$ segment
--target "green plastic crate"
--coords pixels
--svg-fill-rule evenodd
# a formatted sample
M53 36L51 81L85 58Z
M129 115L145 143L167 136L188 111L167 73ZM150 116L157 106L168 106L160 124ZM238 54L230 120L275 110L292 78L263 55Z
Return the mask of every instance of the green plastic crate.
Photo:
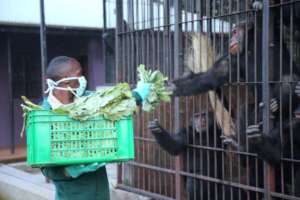
M116 162L134 159L134 141L132 116L115 122L108 121L100 117L90 120L82 122L72 119L65 115L54 114L50 111L44 110L39 110L37 111L31 111L28 115L26 124L27 144L27 161L29 165L38 167L43 166L58 165L79 164L95 162Z

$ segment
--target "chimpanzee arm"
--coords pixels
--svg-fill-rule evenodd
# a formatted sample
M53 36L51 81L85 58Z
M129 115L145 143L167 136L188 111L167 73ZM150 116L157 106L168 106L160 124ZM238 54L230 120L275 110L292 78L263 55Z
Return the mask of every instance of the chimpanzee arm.
M228 81L229 71L229 58L228 56L224 56L222 57L216 61L212 67L207 72L203 73L195 74L188 79L182 79L182 81L177 80L174 82L175 86L173 94L176 96L186 96L198 94L206 92L215 89L219 87Z
M156 120L149 122L149 123L148 127L154 136L158 144L171 155L177 155L181 153L185 150L187 142L186 139L186 131L187 130L183 129L176 134L171 134L167 131L159 124L157 120Z

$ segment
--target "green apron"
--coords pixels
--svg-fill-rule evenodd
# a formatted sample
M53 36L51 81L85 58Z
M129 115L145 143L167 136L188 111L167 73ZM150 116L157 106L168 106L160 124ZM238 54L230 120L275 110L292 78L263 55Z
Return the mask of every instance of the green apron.
M75 167L75 171L76 169L80 175L76 178L69 177L65 174L67 166L51 167L45 167L41 168L42 173L47 177L52 180L55 186L56 190L55 200L109 200L110 198L108 181L106 171L104 164L99 164L99 168L94 171L90 169L85 165L79 165ZM43 105L44 109L51 109L51 107L47 100L44 100Z

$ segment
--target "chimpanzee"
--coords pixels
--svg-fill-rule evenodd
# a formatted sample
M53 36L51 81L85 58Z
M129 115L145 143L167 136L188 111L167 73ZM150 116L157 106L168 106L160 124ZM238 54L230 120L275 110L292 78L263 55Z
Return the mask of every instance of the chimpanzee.
M293 77L284 76L282 79L284 83L281 84L281 86L277 85L272 89L273 94L271 94L273 98L271 114L272 121L273 121L271 130L267 134L262 132L262 121L257 124L248 126L246 132L251 150L253 152L258 154L258 157L268 162L276 168L276 177L282 177L280 170L281 158L293 159L300 160L300 135L298 134L300 131L299 99L300 95L300 81L296 87L293 83L289 83L288 81L293 82L300 80L298 76L294 75ZM296 196L300 197L300 165L294 165L295 175L290 174L291 163L283 163L284 167L285 183L292 183L292 175L295 179L294 186L295 190L294 192ZM280 186L281 180L276 180L277 191L280 191L281 185ZM279 105L281 105L282 112L279 112ZM290 118L295 113L296 119ZM290 92L295 90L296 95ZM281 89L281 99L279 95ZM291 99L291 106L290 102Z
M199 94L210 90L217 89L224 84L239 81L257 82L262 81L261 76L262 46L261 31L260 26L254 26L254 23L248 24L243 23L237 25L232 31L232 37L230 41L230 55L225 55L216 61L212 67L206 72L197 74L191 73L187 74L172 82L175 84L174 93L175 96L183 96ZM280 69L280 62L282 65L282 74L277 73L275 72L272 80L278 81L285 79L284 77L291 79L290 74L290 68L285 66L290 66L289 52L285 46L281 43L279 38L275 36L273 44L274 55L273 64L274 62L273 70ZM246 143L246 124L255 123L253 118L255 111L255 105L247 105L243 104L242 108L239 116L235 116L239 126L240 145L245 149ZM280 147L278 148L278 143L273 144L271 140L269 146L273 148L267 148L268 145L261 145L249 144L249 152L256 152L260 147L264 146L264 151L261 151L262 153L271 151L275 152L269 156L276 156L280 158ZM248 113L251 113L247 123L245 117L245 107L248 107ZM258 97L257 100L258 102L262 101L260 88L257 88ZM288 105L284 94L282 95L281 104ZM248 47L245 51L245 34L247 30L247 37ZM271 94L278 94L276 87L271 89ZM291 70L295 75L299 73L297 67ZM252 181L256 182L255 178L251 178L253 173L251 171L250 178L250 183ZM282 119L288 119L284 114ZM249 61L245 66L245 60ZM272 160L277 158L270 157ZM285 120L284 124L289 122ZM262 170L257 173L261 174ZM264 182L258 181L262 184ZM280 58L284 58L281 61Z
M186 163L187 172L214 178L222 179L222 157L221 152L215 152L204 147L222 148L220 137L221 135L221 131L216 125L216 130L215 127L213 113L211 112L204 112L200 114L194 114L194 117L188 128L183 128L176 134L171 134L161 126L157 120L151 121L148 126L160 146L171 155L177 155L182 154L183 156L184 163ZM186 177L186 186L189 198L189 200L223 199L222 188L220 184L194 178L190 177ZM204 146L203 150L199 145ZM229 192L224 192L228 195L229 195ZM195 147L196 144L200 147ZM217 194L215 188L217 188ZM224 199L230 199L229 197Z
M232 83L237 81L241 82L245 81L252 82L258 82L262 80L261 72L262 58L262 44L261 27L249 22L250 23L241 23L235 26L232 31L232 36L230 40L230 47L229 49L230 55L225 55L219 58L207 72L195 74L190 72L173 81L174 85L174 96L185 96L198 94L206 92L210 90L218 89L218 88L226 83ZM274 54L274 69L280 69L280 63L284 66L289 66L289 53L283 43L280 49L280 40L276 38L273 44ZM290 74L290 67L282 67L283 74ZM274 80L279 80L279 73L274 73ZM261 101L260 97L261 93L260 87L258 87L258 99ZM297 73L297 67L292 71ZM245 42L246 31L248 38ZM245 49L246 41L248 45L247 49ZM279 61L282 55L283 60Z

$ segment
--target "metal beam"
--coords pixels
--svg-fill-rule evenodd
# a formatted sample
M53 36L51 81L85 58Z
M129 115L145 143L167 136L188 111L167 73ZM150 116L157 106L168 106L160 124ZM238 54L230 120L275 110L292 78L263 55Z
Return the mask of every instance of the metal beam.
M180 76L180 67L182 63L182 39L181 16L181 0L176 0L175 3L175 22L174 53L174 74L175 78ZM176 183L175 187L176 195L176 199L179 200L181 199L182 189L182 184L181 177L180 173L181 159L180 157L176 157L175 162L175 183ZM180 126L180 101L179 97L176 97L174 101L174 126L175 130L179 130Z
M41 57L41 73L42 91L42 96L44 96L44 92L46 87L45 86L45 81L44 79L45 75L45 71L47 64L47 45L46 32L45 15L44 4L44 0L40 0L40 39Z
M7 55L8 69L9 89L8 87L9 101L10 102L9 109L9 117L10 123L11 141L11 153L14 154L15 152L15 136L14 112L14 106L13 89L12 70L12 63L11 40L10 38L8 33L7 42Z
M262 94L263 100L265 107L264 105L263 112L263 131L266 135L267 134L269 133L270 123L269 118L270 120L269 113L270 109L269 102L270 97L269 84L269 36L270 32L269 28L270 16L270 9L269 4L270 6L269 0L264 0L263 3L263 21L262 28L263 26L262 35L262 84L263 82L262 89L263 87ZM264 164L264 180L265 190L264 194L265 198L263 199L270 200L271 198L270 187L269 187L271 175L269 166L265 161Z

